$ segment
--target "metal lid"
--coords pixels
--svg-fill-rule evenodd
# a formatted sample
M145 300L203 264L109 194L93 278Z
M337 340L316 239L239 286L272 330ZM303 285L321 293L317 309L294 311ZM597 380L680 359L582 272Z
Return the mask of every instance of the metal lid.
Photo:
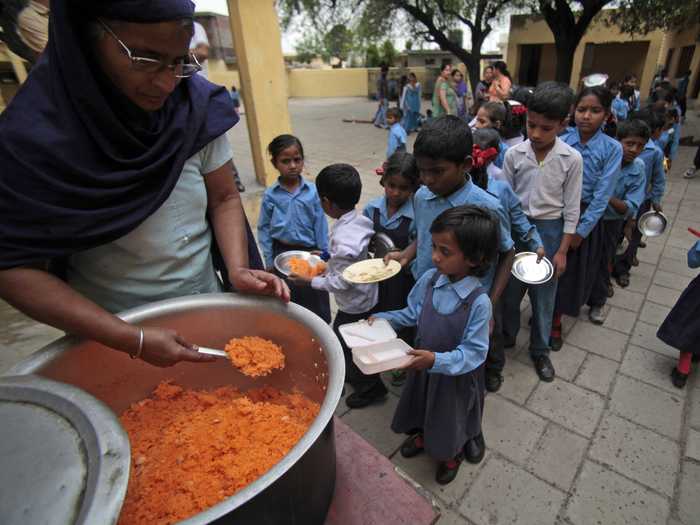
M4 525L35 523L59 523L63 524L116 523L126 493L130 462L130 449L128 439L115 414L99 401L78 388L32 375L24 375L0 378L0 482L0 514Z
M554 269L552 263L545 257L538 262L538 255L533 252L521 252L515 255L514 261L510 272L519 280L524 283L536 285L545 283L553 277L554 273Z
M387 234L379 232L381 233L375 233L375 235L371 238L369 246L369 251L373 254L374 258L384 258L385 255L391 251L396 249L394 244L391 238Z

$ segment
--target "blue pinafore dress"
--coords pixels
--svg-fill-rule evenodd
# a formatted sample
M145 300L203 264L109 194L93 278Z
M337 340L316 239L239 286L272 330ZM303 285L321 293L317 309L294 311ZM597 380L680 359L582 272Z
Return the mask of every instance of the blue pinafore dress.
M454 376L429 373L424 370L408 372L406 382L391 425L393 432L411 434L419 431L423 433L426 453L437 461L448 461L461 452L466 442L480 434L485 392L484 364L465 374ZM433 307L433 288L440 274L436 272L428 285L422 310L419 317L415 347L437 353L451 351L460 344L473 302L480 295L487 292L484 288L476 288L452 314L441 314Z

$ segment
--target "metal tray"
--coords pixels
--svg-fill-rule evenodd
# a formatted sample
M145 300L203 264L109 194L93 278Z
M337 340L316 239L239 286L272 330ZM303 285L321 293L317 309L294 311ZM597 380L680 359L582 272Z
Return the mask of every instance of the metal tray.
M320 257L309 252L300 250L294 250L290 251L284 252L275 257L274 261L274 265L277 271L288 277L291 273L289 267L289 261L293 258L298 258L306 260L313 265L323 262Z
M127 488L130 465L130 448L127 436L114 413L102 403L79 388L29 374L0 378L0 510L2 525L22 525L32 523L68 523L75 524L116 523Z
M668 225L668 219L662 212L658 212L651 210L640 216L638 220L638 230L644 235L648 237L656 237L662 235L665 231Z
M519 252L515 257L511 271L512 275L522 282L528 284L536 285L545 283L553 277L554 273L554 269L552 264L545 256L538 264L537 259L537 254L533 252Z
M373 254L374 258L382 258L391 251L394 251L396 248L391 238L387 234L379 232L375 234L372 238L369 245L369 252Z

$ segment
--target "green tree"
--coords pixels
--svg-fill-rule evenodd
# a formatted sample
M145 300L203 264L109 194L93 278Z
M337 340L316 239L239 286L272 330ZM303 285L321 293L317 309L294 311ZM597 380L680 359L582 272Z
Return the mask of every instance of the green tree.
M381 50L381 60L389 66L393 66L395 62L398 53L393 44L391 40L387 39L382 43Z
M686 28L696 24L700 23L700 3L696 0L623 0L617 9L610 12L607 18L608 23L617 25L624 32L632 34L644 34L658 29L665 30Z
M413 41L409 39L410 40L406 40L405 45L405 47L404 45L406 51L411 51L413 47Z
M323 40L325 55L330 58L333 57L338 59L342 65L347 59L353 48L354 41L352 32L344 25L340 24L336 24L324 35Z
M296 58L299 62L305 63L309 63L318 56L323 55L322 45L318 36L315 34L306 33L308 34L295 46Z
M367 46L365 55L366 57L365 63L366 67L378 67L381 65L382 59L379 51L376 45L372 43Z
M359 41L375 43L380 36L384 37L401 25L401 21L405 20L404 25L413 36L438 45L441 49L449 51L466 65L473 89L479 83L481 51L484 42L492 30L492 24L507 13L506 8L523 8L529 0L278 0L284 22L291 20L294 14L303 14L306 19L313 18L315 27L323 27L323 20L330 20L350 26L358 36ZM470 29L470 50L450 39L450 31L461 28L462 23ZM367 65L373 64L374 54L367 44Z

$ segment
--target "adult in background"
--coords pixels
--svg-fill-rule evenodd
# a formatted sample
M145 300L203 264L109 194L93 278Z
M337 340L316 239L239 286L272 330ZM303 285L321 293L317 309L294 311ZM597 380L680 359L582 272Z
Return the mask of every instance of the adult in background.
M190 51L194 56L201 67L201 68L198 74L208 79L208 64L207 64L209 53L209 40L205 28L200 23L195 21L194 24L194 32L190 44Z
M252 267L263 268L232 177L231 150L225 133L238 121L225 88L213 85L197 74L198 67L188 53L193 31L194 4L188 0L115 0L108 2L67 0L52 3L49 44L22 88L0 118L0 297L38 321L163 367L182 361L209 361L173 330L128 325L113 313L160 299L231 289L289 299L289 289L278 277Z
M422 93L421 85L417 80L416 74L412 72L408 74L408 82L404 87L401 102L401 106L404 116L401 123L408 134L418 129L420 122L421 101Z
M437 118L446 115L452 115L456 116L458 108L457 103L457 95L452 85L451 80L452 67L451 64L444 64L436 80L433 91L432 102L433 118Z
M691 71L687 70L676 79L676 83L677 99L681 112L681 118L685 119L687 108L687 90L688 90Z
M498 61L493 64L493 78L489 87L488 92L489 101L500 101L504 102L509 98L512 86L512 79L505 62L501 61Z
M457 96L457 116L466 120L469 105L468 98L468 89L462 73L459 69L455 68L451 72L453 87Z
M388 108L388 76L389 68L387 64L382 64L380 68L380 74L377 79L376 88L376 95L378 103L378 107L373 120L376 127L387 128L386 112Z
M474 91L474 103L471 109L471 113L475 116L481 106L482 105L489 100L488 95L488 91L493 78L493 66L490 65L483 69L482 78L477 85Z

